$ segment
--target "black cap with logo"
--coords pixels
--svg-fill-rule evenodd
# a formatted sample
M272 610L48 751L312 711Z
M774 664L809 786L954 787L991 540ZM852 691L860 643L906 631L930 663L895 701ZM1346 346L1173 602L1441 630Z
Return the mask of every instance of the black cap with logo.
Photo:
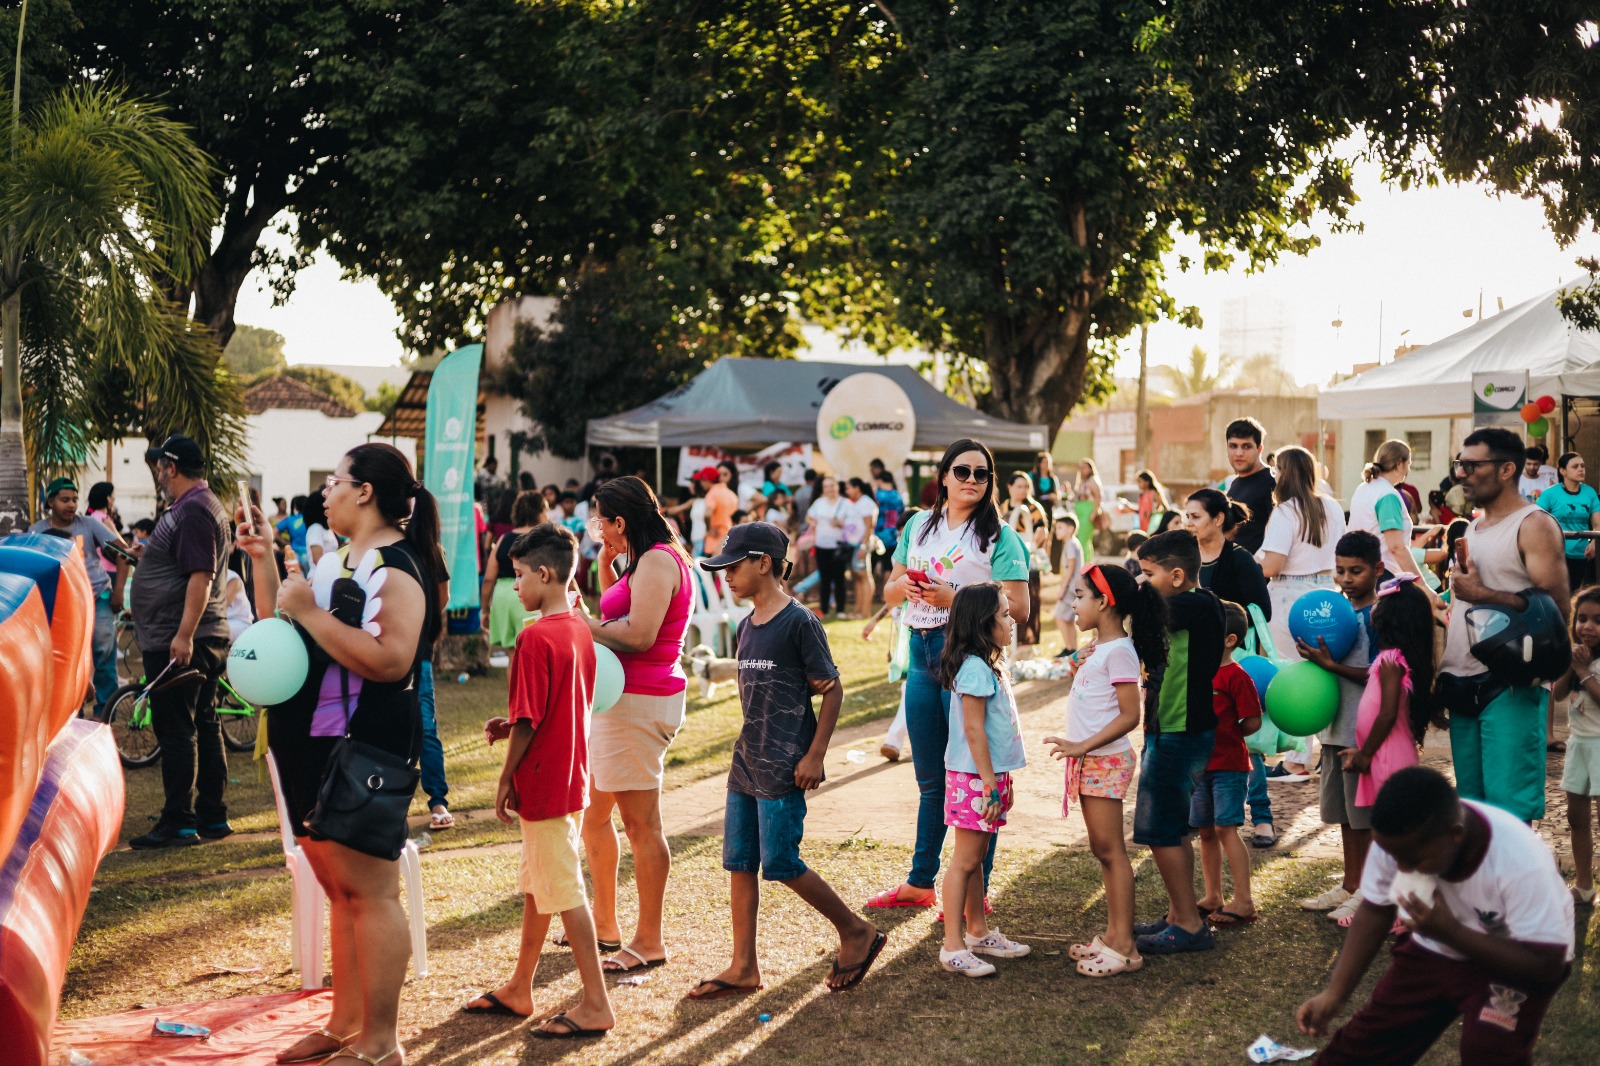
M164 459L172 462L182 469L192 469L202 467L204 463L203 454L198 444L189 437L181 435L171 435L158 446L147 449L145 455L148 462L156 462Z

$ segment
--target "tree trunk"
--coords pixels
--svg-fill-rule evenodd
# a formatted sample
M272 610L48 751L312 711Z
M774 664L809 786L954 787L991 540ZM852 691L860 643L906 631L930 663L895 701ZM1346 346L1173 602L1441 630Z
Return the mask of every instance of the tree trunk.
M1147 389L1148 367L1148 323L1141 323L1140 328L1139 353L1139 368L1136 405L1136 462L1138 470L1149 468L1148 451L1148 398Z
M1019 325L1015 319L992 317L987 328L985 358L990 370L990 391L982 405L987 412L1013 421L1044 424L1050 448L1063 421L1081 398L1087 378L1091 319L1086 310L1070 305L1063 311L1055 311Z
M21 356L20 329L20 294L13 293L0 308L0 536L27 530L30 514L23 427L23 415L20 368Z

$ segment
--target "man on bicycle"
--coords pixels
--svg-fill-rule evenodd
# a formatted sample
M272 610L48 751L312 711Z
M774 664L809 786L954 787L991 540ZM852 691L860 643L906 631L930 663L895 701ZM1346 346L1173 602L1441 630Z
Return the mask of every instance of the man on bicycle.
M100 548L106 544L123 545L121 538L100 521L80 515L78 487L69 479L62 477L49 482L46 493L46 516L29 528L29 533L48 533L78 539L95 599L95 616L92 643L94 668L93 681L96 718L103 717L105 704L117 686L115 619L122 609L123 593L128 572L125 561L117 559L114 579L100 562Z
M227 563L232 544L232 522L204 479L204 461L200 447L189 437L174 435L146 453L146 460L154 464L160 488L171 504L155 525L133 578L132 609L146 676L166 678L151 691L151 724L161 748L165 803L154 829L129 843L138 849L193 845L201 839L221 839L231 833L224 800L227 781L226 759L216 709L216 683L225 663L230 641L225 598Z

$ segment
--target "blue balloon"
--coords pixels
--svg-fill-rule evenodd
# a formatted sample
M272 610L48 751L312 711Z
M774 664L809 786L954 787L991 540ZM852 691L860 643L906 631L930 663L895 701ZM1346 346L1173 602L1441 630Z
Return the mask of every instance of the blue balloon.
M1267 687L1279 669L1279 665L1261 655L1252 654L1241 656L1234 661L1249 675L1255 686L1259 697L1264 703Z
M1320 636L1334 660L1342 660L1355 645L1359 624L1354 610L1346 598L1333 590L1319 589L1304 594L1294 601L1289 614L1289 631L1294 638L1315 647Z

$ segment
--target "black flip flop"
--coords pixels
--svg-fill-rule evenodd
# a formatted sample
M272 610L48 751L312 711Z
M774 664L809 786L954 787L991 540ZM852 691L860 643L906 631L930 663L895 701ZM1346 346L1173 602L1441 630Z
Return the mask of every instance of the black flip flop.
M698 1001L715 999L730 996L755 993L764 989L764 984L759 984L752 986L742 986L718 979L702 979L696 986L696 990L703 985L713 985L713 991L698 994L693 989L684 996L685 1000Z
M543 1039L593 1039L605 1037L610 1031L609 1029L586 1029L579 1026L563 1012L547 1019L545 1024L552 1022L558 1022L567 1027L567 1032L558 1032L537 1028L533 1029L533 1036Z
M1258 914L1241 915L1219 909L1206 916L1210 923L1216 928L1223 928L1240 926L1254 923L1258 919Z
M868 969L882 951L887 941L887 933L879 931L876 935L867 955L861 962L848 967L841 967L835 960L832 970L833 975L850 974L850 978L843 985L829 986L830 991L839 992L849 990L859 985L866 975Z
M620 951L622 946L620 941L614 941L597 940L597 946L600 953L611 954ZM570 949L570 943L565 932L550 939L550 943L555 946Z
M477 997L487 1001L491 1005L484 1007L475 1007L468 1004L459 1009L461 1013L479 1015L507 1016L522 1019L529 1018L532 1014L523 1014L514 1010L502 1002L491 992L486 992Z

